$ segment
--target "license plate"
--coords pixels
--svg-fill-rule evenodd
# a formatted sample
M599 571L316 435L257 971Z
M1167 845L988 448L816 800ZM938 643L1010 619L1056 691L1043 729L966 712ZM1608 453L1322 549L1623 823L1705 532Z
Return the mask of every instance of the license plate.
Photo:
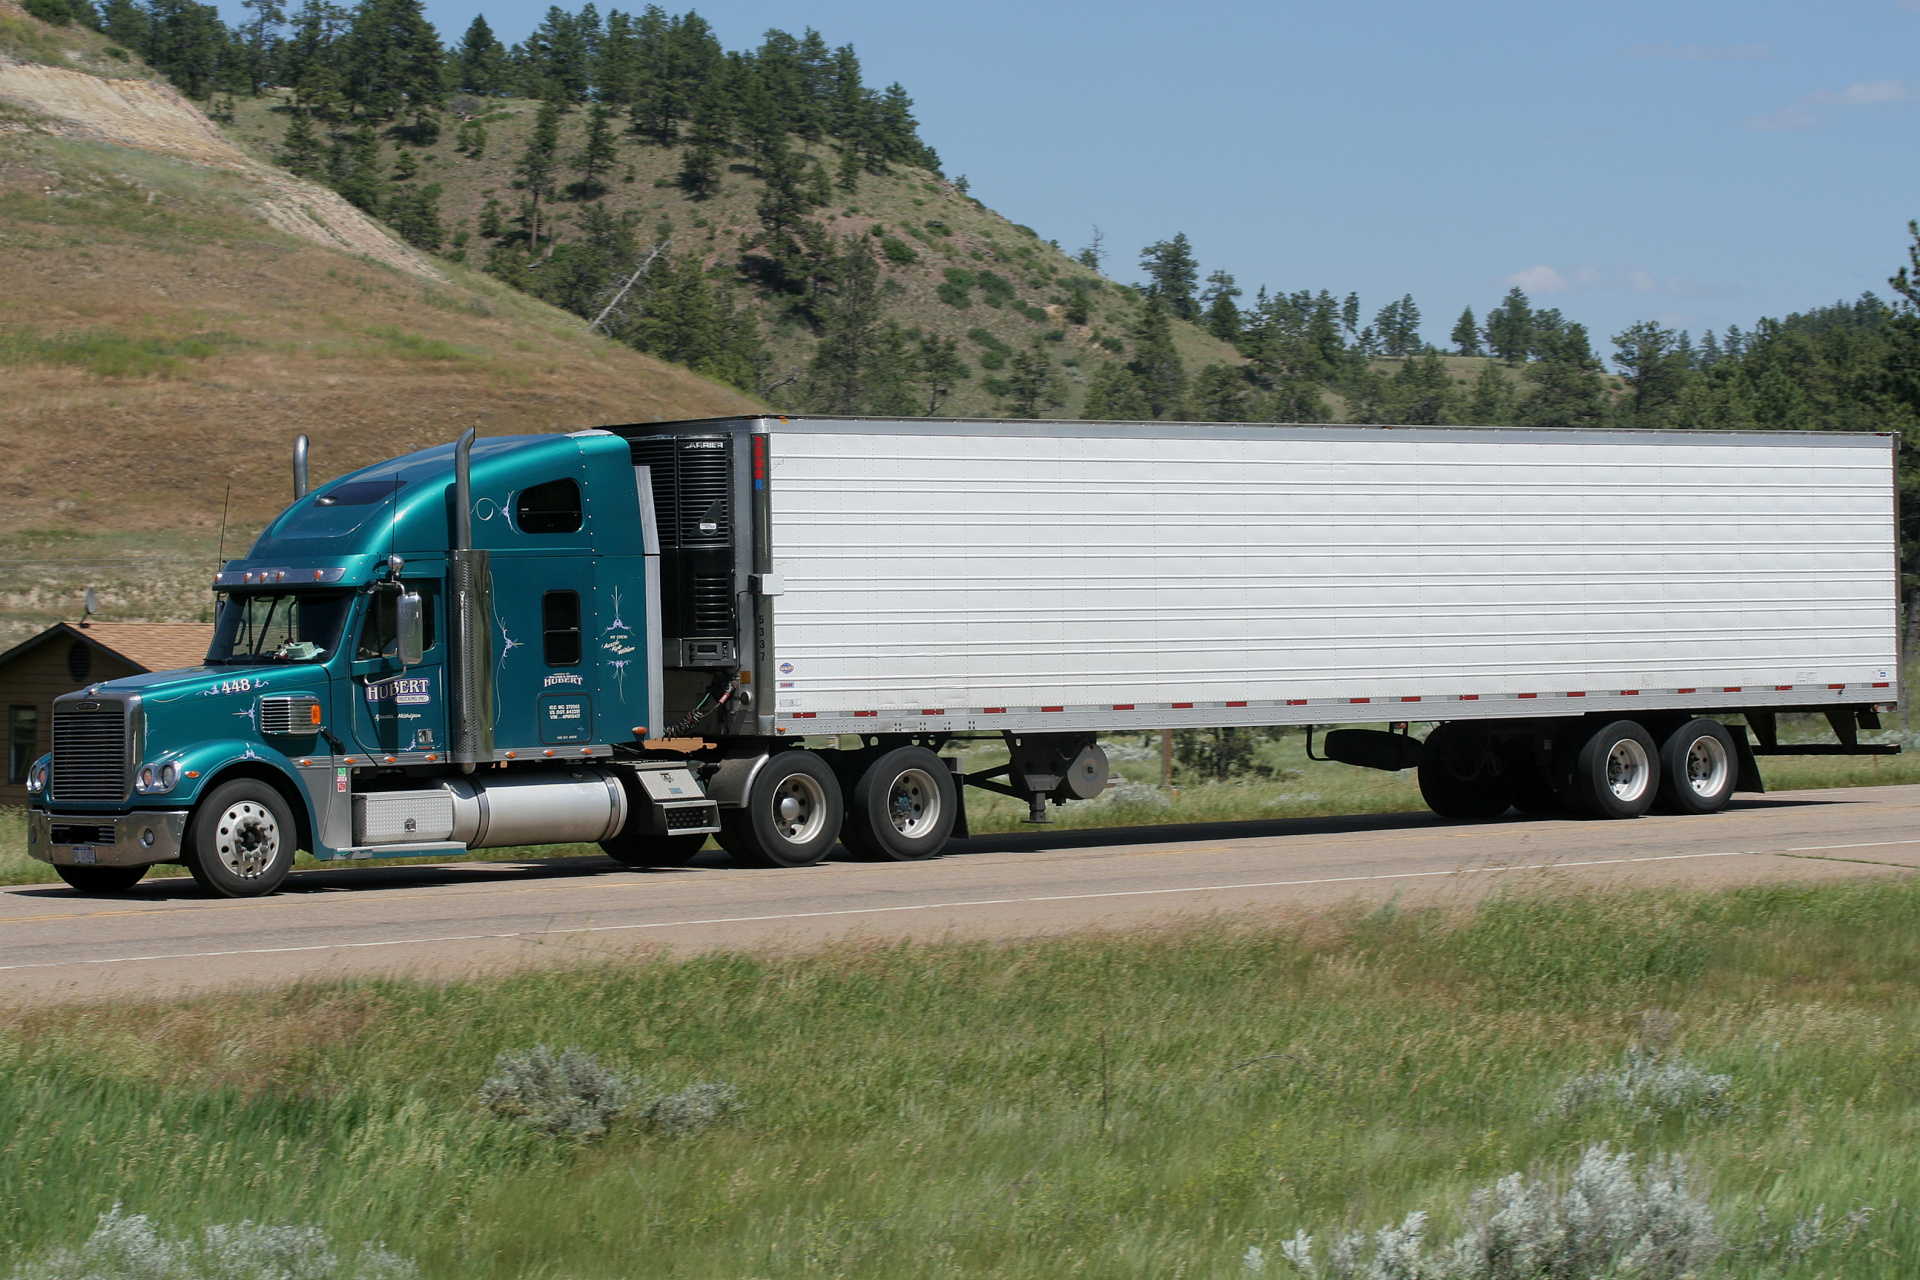
M72 848L73 859L76 865L96 865L96 850L90 845L77 845Z

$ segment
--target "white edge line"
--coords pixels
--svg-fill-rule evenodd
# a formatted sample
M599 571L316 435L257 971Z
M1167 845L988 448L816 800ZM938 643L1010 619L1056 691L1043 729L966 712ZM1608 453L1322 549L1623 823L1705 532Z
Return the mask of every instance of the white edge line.
M450 942L655 929L943 909L963 907L1209 892L1437 877L1482 873L1499 873L1754 855L1755 850L1536 864L1264 882L1005 899L972 900L810 912L702 919L404 939L120 957L0 965L0 971L202 958L340 950Z
M1790 853L1888 846L1916 844L1920 844L1920 839L1897 840L1792 848L1785 851Z

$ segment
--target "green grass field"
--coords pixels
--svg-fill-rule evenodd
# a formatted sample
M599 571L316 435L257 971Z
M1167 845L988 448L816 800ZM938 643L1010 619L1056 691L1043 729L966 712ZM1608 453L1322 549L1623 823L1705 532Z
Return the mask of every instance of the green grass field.
M1919 1258L1920 1007L1920 883L1877 881L1807 887L1494 900L1463 917L1385 907L1006 945L853 946L785 959L724 954L552 970L455 985L356 980L246 996L41 1008L0 1015L0 1274L66 1276L46 1252L79 1243L116 1203L174 1234L245 1220L319 1227L342 1253L376 1239L432 1277L1235 1277L1253 1245L1285 1276L1277 1247L1299 1230L1372 1229L1419 1209L1447 1239L1475 1190L1510 1172L1562 1169L1590 1144L1688 1159L1728 1249L1699 1276L1880 1279ZM716 1079L738 1088L745 1109L698 1137L670 1139L621 1122L595 1145L561 1143L487 1113L475 1099L499 1052L574 1045L667 1090ZM1703 1088L1620 1098L1576 1083L1616 1068L1631 1045Z

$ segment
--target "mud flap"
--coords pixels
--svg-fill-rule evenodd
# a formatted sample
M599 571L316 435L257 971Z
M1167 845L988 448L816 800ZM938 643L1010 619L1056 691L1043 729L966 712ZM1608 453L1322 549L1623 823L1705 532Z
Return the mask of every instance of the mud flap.
M1765 786L1748 735L1747 726L1738 724L1722 725L1732 737L1738 769L1738 776L1735 788L1736 792L1765 793Z

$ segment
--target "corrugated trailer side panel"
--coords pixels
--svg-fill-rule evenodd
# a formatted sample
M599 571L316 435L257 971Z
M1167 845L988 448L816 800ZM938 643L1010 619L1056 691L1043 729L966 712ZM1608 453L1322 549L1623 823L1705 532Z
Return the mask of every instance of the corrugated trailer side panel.
M1461 714L1564 714L1632 698L1694 706L1892 701L1896 642L1891 439L1864 435L1731 435L1445 429L1176 427L884 424L798 420L770 427L772 560L786 587L776 609L776 718L785 731L1421 719ZM1370 704L1463 700L1486 706L1381 712Z

